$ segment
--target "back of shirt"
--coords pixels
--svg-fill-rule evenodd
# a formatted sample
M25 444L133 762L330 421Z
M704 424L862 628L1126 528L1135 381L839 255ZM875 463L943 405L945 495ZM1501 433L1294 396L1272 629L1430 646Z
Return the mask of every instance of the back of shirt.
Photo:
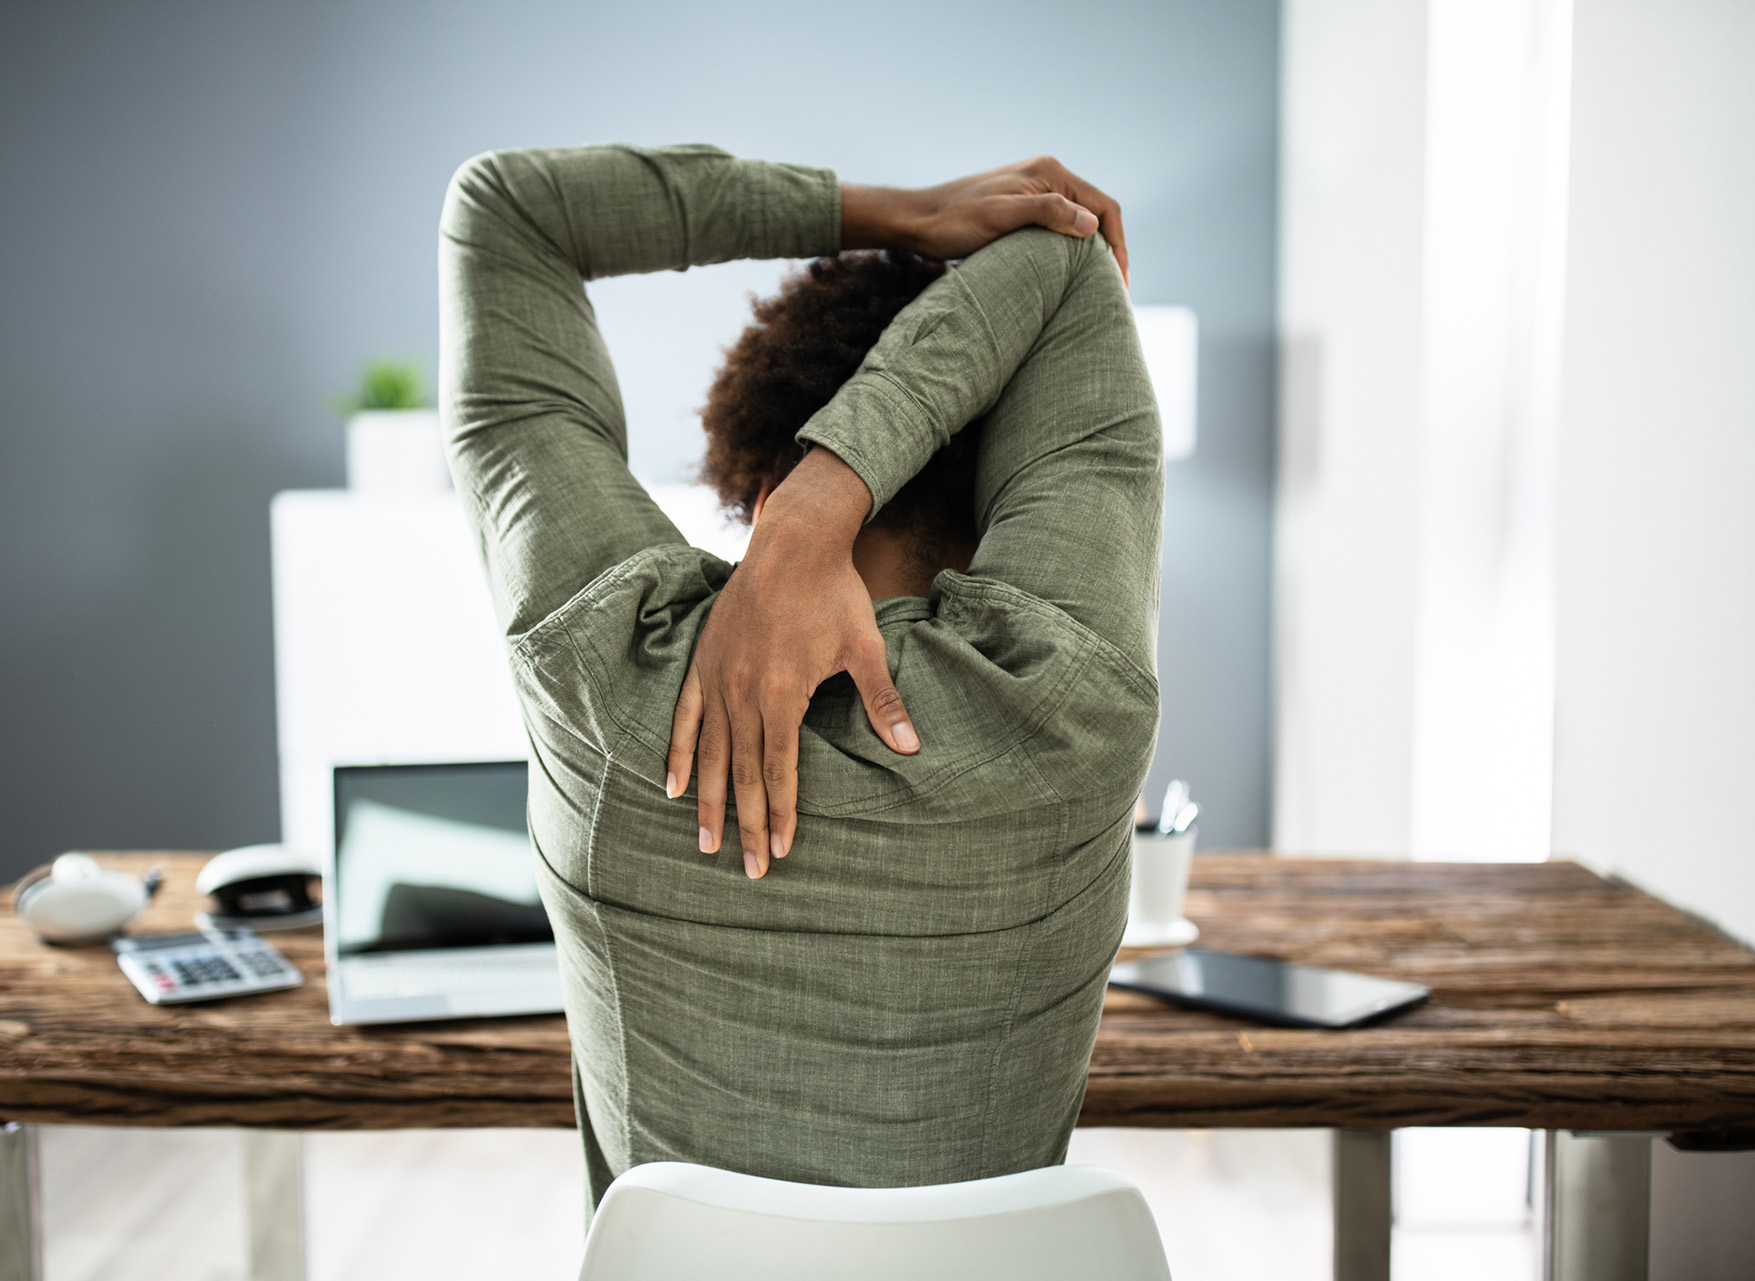
M733 823L717 855L698 853L693 793L669 801L662 790L671 715L698 634L731 567L685 544L627 474L619 402L580 278L733 256L820 251L833 178L687 149L671 154L605 148L492 157L461 170L447 203L443 263L447 406L454 465L500 605L532 745L531 827L562 952L581 1109L594 1190L637 1161L683 1158L780 1178L878 1185L944 1183L1058 1161L1077 1112L1108 966L1124 924L1131 813L1156 734L1154 647L1161 470L1156 417L1119 275L1102 242L1020 232L969 258L904 311L841 394L800 433L850 462L881 504L958 428L984 418L976 511L984 537L967 574L941 573L931 597L877 602L891 672L923 743L917 756L896 756L871 731L850 681L833 679L814 698L799 740L799 826L791 854L759 882L746 879Z

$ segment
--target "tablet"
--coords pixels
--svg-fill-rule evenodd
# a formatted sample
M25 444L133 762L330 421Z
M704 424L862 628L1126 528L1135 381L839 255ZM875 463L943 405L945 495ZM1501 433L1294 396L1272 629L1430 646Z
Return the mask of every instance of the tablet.
M1298 965L1276 960L1204 949L1186 949L1177 953L1115 964L1109 979L1111 986L1146 993L1191 1007L1254 1018L1273 1024L1310 1028L1345 1028L1388 1016L1427 1000L1431 990L1415 983L1333 969Z

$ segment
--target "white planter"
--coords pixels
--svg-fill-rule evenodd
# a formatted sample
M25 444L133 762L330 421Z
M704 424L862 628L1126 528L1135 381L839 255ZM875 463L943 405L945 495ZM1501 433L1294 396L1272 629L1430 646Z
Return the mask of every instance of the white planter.
M435 410L401 410L397 411L365 411L352 416L347 423L347 483L350 490L385 492L430 492L450 490L452 484L444 450L438 415Z

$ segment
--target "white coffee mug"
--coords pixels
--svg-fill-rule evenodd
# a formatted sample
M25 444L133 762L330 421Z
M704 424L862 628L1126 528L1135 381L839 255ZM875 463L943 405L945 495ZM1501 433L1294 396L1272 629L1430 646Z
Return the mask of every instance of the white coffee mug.
M1122 946L1179 946L1192 942L1199 934L1198 928L1184 917L1183 912L1197 828L1191 828L1175 836L1137 831L1133 837L1129 916Z

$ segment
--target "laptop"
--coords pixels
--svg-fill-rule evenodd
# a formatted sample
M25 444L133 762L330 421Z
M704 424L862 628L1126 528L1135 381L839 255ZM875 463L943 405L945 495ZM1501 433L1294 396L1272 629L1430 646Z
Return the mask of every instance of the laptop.
M563 1008L555 940L537 891L534 852L526 826L527 763L519 762L340 767L334 769L335 850L325 878L323 905L331 1021L352 1024L557 1012Z

